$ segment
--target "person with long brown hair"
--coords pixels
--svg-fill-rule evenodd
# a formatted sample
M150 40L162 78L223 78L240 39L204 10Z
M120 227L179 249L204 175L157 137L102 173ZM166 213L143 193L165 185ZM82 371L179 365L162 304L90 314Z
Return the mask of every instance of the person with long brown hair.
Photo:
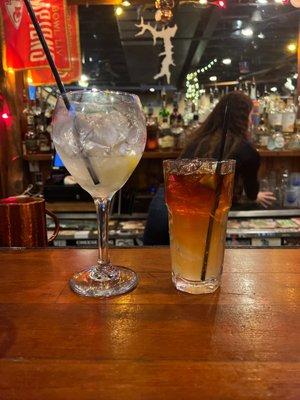
M223 96L217 105L204 122L200 128L195 131L190 141L182 152L179 158L217 158L220 151L221 139L223 132L224 117L226 107L228 114L228 130L224 152L224 159L236 159L236 167L233 200L233 206L239 207L243 192L244 192L249 202L256 203L261 206L266 207L270 205L276 200L272 192L259 192L258 172L260 164L260 156L249 140L249 125L253 104L250 98L240 91L235 91ZM144 235L144 244L168 244L168 222L167 211L164 201L164 193L161 187L149 207L149 214Z

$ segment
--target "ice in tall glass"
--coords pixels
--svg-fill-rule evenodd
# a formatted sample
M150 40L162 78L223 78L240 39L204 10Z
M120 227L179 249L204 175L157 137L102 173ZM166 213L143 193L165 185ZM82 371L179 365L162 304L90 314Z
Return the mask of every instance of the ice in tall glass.
M214 292L220 285L224 254L228 213L231 206L234 177L235 161L231 160L222 161L218 166L217 161L201 159L181 159L164 161L164 166L166 201L168 208L172 266L172 277L175 287L179 290L195 294Z

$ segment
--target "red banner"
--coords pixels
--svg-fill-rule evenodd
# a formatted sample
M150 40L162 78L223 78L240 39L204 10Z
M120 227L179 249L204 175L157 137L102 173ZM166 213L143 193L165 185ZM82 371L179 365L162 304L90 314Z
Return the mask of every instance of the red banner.
M4 30L4 52L3 63L4 69L11 68L18 70L31 69L45 67L48 65L47 60L33 25L22 0L0 0L2 19ZM70 70L71 66L70 59L68 38L67 25L67 16L65 0L31 0L31 4L34 10L43 32L51 53L58 68L62 70Z
M66 84L76 81L80 80L81 72L81 61L80 42L79 35L78 12L78 6L67 6L67 23L71 57L70 59L71 63L71 67L70 71L63 71L59 70L62 81ZM49 67L46 68L31 70L32 85L50 85L55 84L55 80L51 71Z

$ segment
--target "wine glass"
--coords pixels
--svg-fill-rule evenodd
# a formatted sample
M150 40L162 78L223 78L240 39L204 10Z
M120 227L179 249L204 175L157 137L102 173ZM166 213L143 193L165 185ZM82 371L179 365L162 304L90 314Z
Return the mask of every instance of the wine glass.
M71 288L76 292L84 296L103 297L108 297L125 293L133 289L137 284L137 274L128 268L112 265L109 258L108 243L108 229L109 207L111 198L126 182L139 162L145 147L146 139L146 130L145 119L139 98L132 94L109 91L97 91L93 89L70 92L67 95L70 105L70 111L66 107L63 98L59 96L53 117L53 125L52 138L56 149L68 170L77 182L93 197L97 212L98 228L98 262L90 268L75 274L70 281Z

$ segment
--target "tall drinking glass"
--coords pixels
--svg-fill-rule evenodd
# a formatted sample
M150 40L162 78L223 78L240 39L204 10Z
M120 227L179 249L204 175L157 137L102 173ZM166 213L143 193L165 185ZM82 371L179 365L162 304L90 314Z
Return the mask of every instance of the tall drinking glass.
M77 182L93 197L97 212L98 226L98 262L90 268L75 274L70 281L71 288L80 295L91 296L108 297L125 293L133 289L137 284L137 275L130 269L112 265L109 258L108 243L108 220L110 200L117 190L123 186L130 176L141 158L146 142L146 129L144 116L139 98L132 94L109 91L91 91L85 90L67 93L72 110L67 111L63 98L59 98L54 112L52 137L55 147L63 161L65 166Z
M223 262L228 212L231 206L235 164L234 160L222 161L217 169L218 161L197 159L190 160L183 159L179 160L164 160L164 168L166 195L166 200L169 216L169 225L171 248L172 270L172 277L175 287L179 290L195 294L208 293L214 292L220 284Z

